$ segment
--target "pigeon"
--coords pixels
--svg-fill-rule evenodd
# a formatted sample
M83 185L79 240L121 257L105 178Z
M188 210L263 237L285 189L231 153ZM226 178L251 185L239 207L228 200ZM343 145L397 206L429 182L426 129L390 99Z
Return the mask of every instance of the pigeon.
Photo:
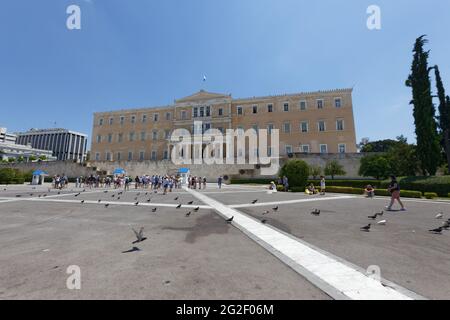
M137 196L141 195L140 194L140 193L141 192L137 193Z
M257 204L255 203L259 200L257 199L255 200L254 200L250 203L255 204Z
M81 203L84 204L85 200L82 200Z
M115 196L115 194L114 194L110 197L114 198Z
M226 220L227 223L231 223L233 221L234 217L233 215L232 217Z
M21 197L21 195L16 195L16 197Z
M122 197L118 197L117 200L120 200L121 198Z
M101 201L101 199L99 199L98 202L99 204Z
M178 197L177 197L173 200L176 201L180 198Z
M105 208L108 208L109 206L109 204L105 204Z
M4 188L3 191L6 191L8 189Z
M372 216L368 216L369 219L375 220L377 218L377 214L376 214Z
M377 221L377 225L386 225L387 221L388 220L382 220L378 222Z
M267 220L266 219L264 219L260 221L262 222L260 223L266 224Z
M145 194L147 197L148 193L148 192L146 192Z
M152 212L156 212L157 210L157 208L153 208L152 211Z
M367 224L369 225L360 228L361 231L364 231L369 232L371 227L371 224Z
M382 212L377 212L376 215L381 216L383 216L384 212L385 211L380 211Z
M138 200L136 203L133 204L136 206L140 205L139 204Z
M135 197L134 200L137 201L138 199L138 197Z
M108 193L107 189L106 191L105 189L104 193Z
M60 195L62 193L60 191L56 194Z
M39 198L41 198L41 195L38 195Z
M78 193L74 196L77 197L82 193Z
M140 249L136 247L133 247L132 249L125 251L121 252L124 253L129 253L137 251L140 251Z
M43 197L46 197L47 195L48 194L44 194Z
M319 216L321 211L317 209L313 209L315 210L310 213L313 215Z
M33 196L32 192L31 194L30 192L30 196Z
M445 221L444 223L443 221L443 226L442 227L447 230L449 229L450 225L450 221Z
M271 209L274 211L278 211L279 207L277 206Z
M201 208L197 207L193 210L196 212L200 210L199 209Z
M192 205L193 203L193 201L191 201L187 203L189 204L187 205Z
M151 199L148 199L147 201L148 203L151 202Z
M138 233L133 227L132 229L135 234L135 235L137 239L137 240L133 242L133 244L141 242L147 239L145 238L143 233L144 229L144 227L141 227Z
M122 195L123 193L124 192L119 192L118 195Z
M262 213L264 215L271 213L267 210Z
M443 217L443 213L442 212L436 215L436 219L442 219Z
M189 217L191 215L191 211L190 210L187 214L186 212L186 217Z
M85 190L87 189L83 189L83 192L87 191Z
M177 209L181 208L182 205L180 204L175 208Z
M438 228L431 230L428 231L434 233L438 234L442 234L441 233L443 229L443 227L438 227Z

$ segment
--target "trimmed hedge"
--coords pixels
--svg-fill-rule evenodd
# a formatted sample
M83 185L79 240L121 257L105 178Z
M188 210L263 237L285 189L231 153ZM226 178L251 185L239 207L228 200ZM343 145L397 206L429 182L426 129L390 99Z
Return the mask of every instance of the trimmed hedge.
M422 192L418 191L405 190L401 190L400 195L402 196L400 197L411 198L421 198L422 196Z
M23 174L17 169L7 168L2 168L4 169L0 169L0 184L23 184L25 183L25 179Z
M326 186L350 187L355 188L364 188L369 184L375 187L379 187L382 183L382 181L378 180L335 180L327 179L326 182ZM312 183L316 184L320 184L320 180L310 180L309 179L308 184Z
M419 191L423 193L429 193L427 192L435 193L441 197L447 197L450 192L450 176L434 176L432 177L402 177L398 179L401 189ZM381 185L381 188L386 188L389 184L389 180L384 180Z
M433 199L438 197L437 193L431 192L425 192L424 195L426 199Z
M365 189L359 188L346 187L338 186L327 186L326 188L326 192L337 193L341 193L356 194L360 195L363 194L364 190Z

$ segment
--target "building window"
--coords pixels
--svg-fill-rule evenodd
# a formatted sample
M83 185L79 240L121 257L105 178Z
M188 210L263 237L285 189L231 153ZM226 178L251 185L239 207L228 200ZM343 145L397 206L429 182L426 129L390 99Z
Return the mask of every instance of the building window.
M181 111L181 118L182 120L186 120L187 118L187 114L185 110Z
M134 160L133 159L133 152L129 151L128 154L128 161Z
M157 122L159 118L159 114L154 114L153 117L153 121L156 122Z
M130 132L129 135L129 140L130 142L134 141L135 133L134 132Z
M100 160L100 155L101 154L97 153L95 155L95 160L98 161Z
M98 142L96 143L101 143L101 135L97 135L96 141Z
M289 103L284 103L283 106L283 110L284 112L288 112L289 110Z
M318 130L319 132L323 132L327 130L326 129L325 121L319 121L318 124Z
M99 121L99 126L102 126L103 124L103 120L104 122L103 118L100 118Z
M224 109L220 108L218 110L218 115L221 116L223 115L223 110Z
M318 99L317 102L317 108L319 109L323 109L324 104L324 100L322 99Z
M142 123L146 123L147 119L147 115L145 114L143 115L142 116Z
M267 106L269 114L270 113L274 112L273 111L273 104L268 104Z
M158 132L157 131L153 131L152 134L152 140L154 140L154 141L158 139Z
M336 108L340 108L342 106L342 102L341 98L335 98L335 106Z
M308 122L301 122L300 127L300 131L303 133L307 133L308 131Z
M131 123L134 124L135 124L136 120L136 116L131 116Z
M106 139L108 139L108 143L112 143L112 137L113 135L112 134L108 134L108 138Z
M120 161L121 161L121 152L118 152L117 155L117 160Z
M305 101L300 101L300 110L304 111L305 110L307 109L307 102Z
M274 127L274 125L270 123L270 124L267 125L267 128L268 134L271 134Z
M169 131L171 130L165 130L165 139L170 139L171 132Z
M252 112L253 114L257 114L258 108L255 104L253 107L252 105Z
M163 154L163 160L168 160L168 150L165 150Z
M106 152L106 161L111 161L111 156L110 152Z
M172 119L171 118L171 113L169 112L168 111L165 115L165 119L168 120Z
M142 161L145 159L145 152L144 151L140 151L139 156L139 160Z
M308 145L301 145L300 150L301 152L305 153L309 153L310 151L310 146Z
M205 115L205 111L204 107L200 107L199 110L200 111L199 115L200 117L204 117Z
M115 118L110 118L109 121L109 125L113 125L114 119Z
M142 132L141 131L140 136L141 141L145 141L146 139L146 132Z
M343 131L344 129L344 120L340 119L339 118L336 122L336 130L339 131Z
M124 116L121 116L120 119L120 125L123 125L124 124L124 120L125 120Z
M327 153L328 153L327 146L326 144L320 144L320 153L324 154Z
M286 144L285 149L286 154L291 154L292 152L292 146L291 145L287 145Z
M206 108L206 117L210 117L211 115L211 108L212 107L208 106Z
M198 117L198 107L194 107L193 110L193 117L196 118Z
M242 115L243 113L243 108L240 106L238 106L237 109L237 115Z
M157 151L153 150L151 153L151 159L155 161L156 159L157 161Z
M118 141L119 143L123 142L123 133L119 133L118 136Z
M341 153L346 153L346 145L344 144L339 144L338 147L338 152Z
M290 133L291 131L291 126L290 122L285 122L283 125L283 129L284 133Z

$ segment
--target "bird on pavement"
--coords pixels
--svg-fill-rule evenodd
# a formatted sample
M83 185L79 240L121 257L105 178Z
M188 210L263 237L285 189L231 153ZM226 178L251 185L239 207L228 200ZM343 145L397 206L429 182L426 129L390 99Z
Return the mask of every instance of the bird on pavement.
M254 200L250 203L255 204L257 204L255 203L259 200L257 199Z
M153 208L152 211L152 212L156 212L157 210L157 208Z
M115 196L115 194L114 194L110 197L114 198Z
M143 233L144 229L144 227L141 227L138 233L133 227L132 229L135 234L135 235L137 239L137 240L133 242L134 243L132 244L141 242L147 239L145 238Z
M438 227L438 228L430 230L428 231L430 232L438 234L441 234L443 229L443 227Z
M193 203L193 201L191 201L187 203L189 204L187 205L192 205Z
M98 202L99 204L101 201L101 199L99 199Z
M78 193L74 196L77 197L82 193Z
M108 190L105 190L104 193L108 193Z
M378 222L377 221L377 225L386 225L387 221L388 220L382 220Z
M368 216L369 219L375 220L377 218L377 214L376 214L372 216Z
M138 200L137 202L134 203L135 206L138 206L139 204Z
M82 200L81 203L84 204L85 200Z
M191 211L190 210L187 214L186 212L186 217L189 217L191 215Z
M267 210L262 213L264 215L271 213Z
M385 211L380 211L382 212L377 212L376 215L381 216L383 216L384 212Z
M108 208L109 206L109 204L105 204L105 208Z
M443 213L442 212L436 215L436 219L442 219L443 217Z
M443 221L443 226L442 227L447 230L449 229L450 225L450 221L445 221L444 223Z
M260 221L262 222L260 223L266 224L267 220L266 219L264 219Z
M233 215L232 217L226 220L227 223L231 223L233 221L234 217Z
M367 224L369 225L360 228L361 231L364 231L369 232L371 227L371 224Z
M277 206L271 209L274 211L278 211L279 207Z
M173 200L176 201L180 198L178 197L177 197Z
M175 208L177 209L181 208L182 205L180 204Z
M199 209L201 208L197 207L193 210L196 212L200 210Z
M147 201L148 203L151 202L151 199L148 199Z
M317 209L313 209L315 210L310 213L313 215L319 216L321 211Z

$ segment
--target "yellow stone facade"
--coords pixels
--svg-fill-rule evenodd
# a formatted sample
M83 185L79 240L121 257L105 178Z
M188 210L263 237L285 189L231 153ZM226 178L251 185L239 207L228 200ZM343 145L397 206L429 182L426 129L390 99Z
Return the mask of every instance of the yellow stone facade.
M173 105L162 107L123 110L95 113L92 136L91 161L127 161L164 160L170 158L170 134L174 129L184 128L192 132L194 121L202 121L206 128L215 128L224 131L228 129L279 129L280 145L280 156L286 156L290 153L356 153L356 140L351 88L334 90L251 98L233 99L231 95L218 94L203 91L175 101Z

